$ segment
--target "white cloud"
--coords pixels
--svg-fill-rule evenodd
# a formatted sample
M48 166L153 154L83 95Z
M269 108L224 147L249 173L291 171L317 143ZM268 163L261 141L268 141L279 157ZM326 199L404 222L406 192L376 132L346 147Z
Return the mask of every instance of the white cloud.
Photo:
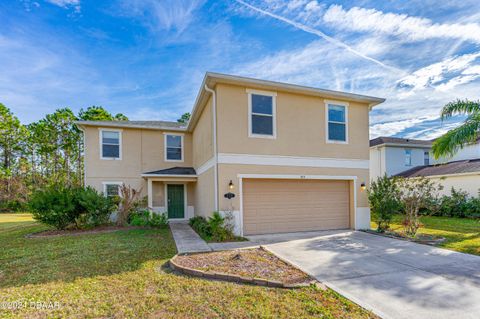
M404 135L404 138L413 138L420 139L431 140L440 136L459 125L459 123L452 123L450 124L440 124L433 127L416 131L413 131ZM440 123L440 120L437 122Z
M123 2L123 14L127 16L136 16L141 18L154 29L176 30L180 33L186 29L192 22L195 18L195 11L202 6L205 0L164 0L160 1L154 0L128 0Z
M443 38L460 39L476 43L480 43L480 24L476 23L460 24L461 23L447 24L434 23L429 19L410 16L403 14L387 13L374 9L368 9L356 7L346 10L340 5L331 5L325 13L323 17L323 21L330 25L342 30L356 31L385 34L397 36L409 41L419 41L429 39Z
M397 134L405 130L413 127L426 121L430 121L438 118L438 115L434 116L428 116L411 118L403 120L394 121L383 123L375 124L370 126L370 138L375 138L379 136L392 136Z
M448 58L440 62L435 63L419 69L407 76L399 80L398 84L400 88L407 89L406 96L410 95L414 91L424 89L428 87L432 87L442 91L450 90L459 85L468 83L480 77L480 52L467 54Z
M47 2L57 6L61 7L65 9L71 8L75 9L76 12L79 12L81 8L80 5L80 0L44 0L47 1Z

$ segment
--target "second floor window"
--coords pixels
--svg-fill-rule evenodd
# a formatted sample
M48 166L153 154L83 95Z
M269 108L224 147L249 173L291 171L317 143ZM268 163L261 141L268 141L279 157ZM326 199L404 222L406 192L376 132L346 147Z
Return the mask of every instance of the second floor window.
M412 150L410 149L405 149L405 165L407 166L411 166L412 164Z
M249 136L254 137L258 137L275 138L276 133L275 120L275 94L270 95L257 93L249 92L249 117L250 115L249 124Z
M430 162L429 159L429 151L424 151L424 165L430 165L429 162Z
M165 159L167 161L183 161L183 135L166 134L165 137L166 152L164 153L166 154Z
M328 104L328 111L327 115L328 119L327 129L328 141L333 142L347 142L347 125L346 106L342 105Z
M102 148L101 149L102 159L121 159L121 132L115 131L101 130L101 144Z

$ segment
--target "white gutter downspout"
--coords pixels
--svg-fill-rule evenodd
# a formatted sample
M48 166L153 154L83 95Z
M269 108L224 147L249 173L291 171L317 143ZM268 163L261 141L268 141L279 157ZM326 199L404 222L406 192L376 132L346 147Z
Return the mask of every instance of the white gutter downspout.
M210 92L212 95L212 102L213 124L213 139L214 163L214 203L215 211L218 211L219 204L218 195L218 163L217 140L217 130L216 107L216 92L208 87L206 83L204 87L207 92Z

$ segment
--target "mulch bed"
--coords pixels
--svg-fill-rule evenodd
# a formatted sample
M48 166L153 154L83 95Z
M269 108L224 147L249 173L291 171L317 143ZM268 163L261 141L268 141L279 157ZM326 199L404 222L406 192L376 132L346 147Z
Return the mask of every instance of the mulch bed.
M93 229L82 229L60 230L48 230L30 234L26 235L27 238L38 238L49 237L70 236L74 236L88 234L95 234L108 233L117 231L122 230L126 230L141 229L145 227L131 226L117 226L109 225L107 226L100 226Z
M447 240L443 237L434 236L422 234L418 234L415 238L409 237L397 232L391 231L387 231L383 233L378 232L374 230L364 230L364 232L385 237L393 238L403 240L409 241L422 244L434 246L438 245Z
M263 248L256 248L254 249L242 249L230 251L225 251L187 255L178 255L175 259L175 263L180 266L192 269L200 270L206 273L215 273L235 275L246 278L258 278L280 282L286 285L303 284L309 284L314 280L302 271L283 261Z

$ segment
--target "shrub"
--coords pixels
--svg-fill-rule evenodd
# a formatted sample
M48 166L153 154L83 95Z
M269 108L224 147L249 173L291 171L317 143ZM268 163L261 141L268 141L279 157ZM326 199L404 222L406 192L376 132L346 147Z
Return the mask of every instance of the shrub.
M415 178L401 178L397 180L400 193L399 197L403 206L404 212L404 216L403 225L405 234L409 236L414 237L420 225L419 216L419 212L422 208L431 209L436 209L428 206L435 202L438 191L442 189L440 185L427 178L421 177L417 177Z
M150 213L148 210L140 210L133 212L130 214L128 223L133 226L147 226L149 221Z
M138 210L130 214L129 220L129 224L133 226L140 226L144 227L146 226L158 228L165 227L168 225L168 218L166 213L152 213L146 209L141 209L143 210Z
M450 191L450 195L444 195L437 199L430 207L423 210L422 213L426 215L435 216L453 217L464 218L480 218L480 197L470 197L467 192L461 190L457 190L453 188Z
M474 198L470 198L467 205L467 209L465 213L465 217L470 218L480 218L480 197L476 197Z
M211 230L210 226L205 218L201 216L194 216L196 217L192 217L189 221L189 225L203 238L206 239L210 239L212 236Z
M76 198L78 202L78 206L82 211L82 213L85 217L85 221L84 225L89 227L93 227L101 225L108 223L111 213L115 210L116 206L113 200L101 194L91 187L88 187L84 189L79 189L76 194Z
M219 242L232 240L236 239L235 235L234 235L230 225L227 225L225 218L221 216L219 212L213 212L212 216L207 220L203 217L199 216L192 217L189 221L190 226L204 239L208 241L215 241Z
M74 189L64 188L47 188L47 189L34 192L32 195L30 202L30 208L35 219L43 223L54 227L58 229L64 229L68 226L75 223L75 220L79 217L81 212L76 205L75 194Z
M48 188L34 192L30 201L29 206L35 219L41 222L59 229L66 229L67 227L84 228L93 227L107 223L110 215L114 211L115 207L113 202L92 188L70 187L57 187Z
M399 190L395 180L384 175L383 177L379 177L377 180L372 182L368 191L368 197L370 204L373 219L378 225L377 229L379 232L383 232L388 229L394 214L399 213L401 209L401 204L399 200Z
M152 213L149 223L150 228L151 227L162 228L167 226L168 224L168 217L167 213Z

